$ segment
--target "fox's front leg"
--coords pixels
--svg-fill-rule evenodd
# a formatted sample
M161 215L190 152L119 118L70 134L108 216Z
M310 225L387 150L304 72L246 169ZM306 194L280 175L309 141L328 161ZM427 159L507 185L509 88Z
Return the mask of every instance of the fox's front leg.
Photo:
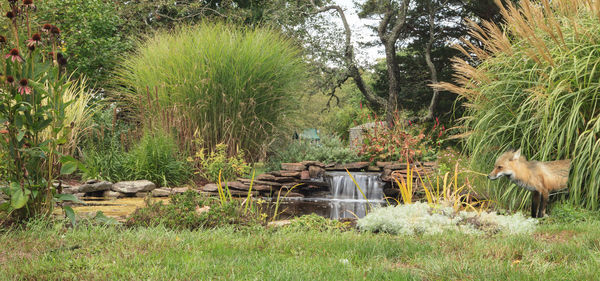
M540 204L540 199L541 195L540 192L534 190L533 192L532 190L531 205L531 215L533 218L537 218L538 216Z

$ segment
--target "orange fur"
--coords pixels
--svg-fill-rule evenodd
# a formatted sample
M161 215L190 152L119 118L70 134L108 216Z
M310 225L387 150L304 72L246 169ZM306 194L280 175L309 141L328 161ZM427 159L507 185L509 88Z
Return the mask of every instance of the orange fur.
M518 185L532 192L532 217L540 217L544 216L547 203L550 192L557 191L566 188L567 186L571 160L563 160L542 162L536 161L528 161L521 155L520 150L514 151L508 151L501 155L497 160L492 171L487 178L494 180L503 176L507 176Z

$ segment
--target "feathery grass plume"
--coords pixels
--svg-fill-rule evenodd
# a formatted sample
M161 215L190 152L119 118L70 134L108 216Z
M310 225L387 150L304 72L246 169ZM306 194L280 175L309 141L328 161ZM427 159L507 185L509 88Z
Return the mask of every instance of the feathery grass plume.
M125 58L118 73L122 84L127 87L132 105L146 125L161 126L164 130L179 131L172 124L185 123L186 133L180 143L191 143L195 131L203 140L202 147L210 151L219 143L227 144L231 156L240 149L256 156L284 124L284 116L295 107L295 95L301 88L305 67L301 60L300 51L291 40L286 39L275 31L262 28L241 28L226 24L205 22L195 26L183 26L174 31L162 31L147 39L131 57Z
M74 155L76 149L79 144L81 137L91 129L90 122L92 117L96 111L100 109L99 105L93 100L94 94L87 86L87 78L83 77L71 84L64 90L62 98L67 105L65 109L65 118L64 123L69 124L70 129L63 132L60 138L64 138L66 142L62 145L59 148L61 152L67 155ZM51 137L51 132L49 128L42 133L42 137L45 141Z
M454 59L455 83L440 83L432 86L455 93L465 100L466 112L460 123L467 150L471 156L471 168L478 171L488 172L498 154L510 147L521 147L528 158L544 161L569 158L573 158L568 200L583 207L594 209L599 208L600 174L600 153L598 137L600 133L600 5L600 1L580 0L533 1L524 0L517 6L510 3L503 7L497 0L505 23L500 27L490 22L482 22L480 28L471 23L471 36L482 41L482 45L469 44L457 47L462 53L475 57L478 61L475 67L465 60ZM478 186L494 200L510 208L524 208L529 197L524 190L506 181L490 183L482 179Z

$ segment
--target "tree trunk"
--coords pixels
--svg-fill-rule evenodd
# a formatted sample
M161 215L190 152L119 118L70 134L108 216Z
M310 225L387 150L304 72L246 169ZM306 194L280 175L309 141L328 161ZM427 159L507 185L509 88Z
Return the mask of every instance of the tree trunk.
M426 63L430 71L431 75L431 84L438 84L437 71L432 61L431 56L431 52L432 46L434 42L434 30L435 22L434 24L435 10L430 0L429 5L429 25L430 29L429 31L430 35L429 40L426 46L425 57ZM428 110L428 114L424 117L424 121L433 119L437 105L439 97L439 90L434 87L433 89L433 93Z

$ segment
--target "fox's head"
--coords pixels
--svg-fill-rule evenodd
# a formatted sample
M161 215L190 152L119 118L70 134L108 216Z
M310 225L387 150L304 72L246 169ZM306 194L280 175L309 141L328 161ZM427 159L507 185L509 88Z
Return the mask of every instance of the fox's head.
M499 178L503 176L507 176L511 177L515 175L514 169L516 161L522 158L521 153L521 149L515 150L510 150L506 152L499 156L495 163L494 168L488 176L489 180L494 180Z

